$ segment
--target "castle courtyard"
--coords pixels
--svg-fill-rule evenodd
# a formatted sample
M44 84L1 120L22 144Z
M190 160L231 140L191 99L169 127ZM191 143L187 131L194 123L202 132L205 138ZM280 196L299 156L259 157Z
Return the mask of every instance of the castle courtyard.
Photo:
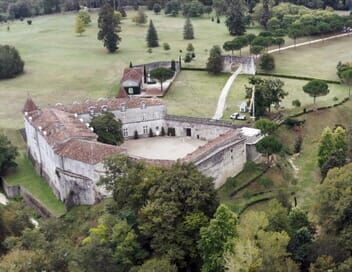
M135 156L149 159L162 160L176 160L184 157L188 154L191 153L199 147L207 143L207 141L192 138L188 137L153 137L151 138L144 138L136 140L129 140L124 143L122 147L127 149L127 153L132 156Z

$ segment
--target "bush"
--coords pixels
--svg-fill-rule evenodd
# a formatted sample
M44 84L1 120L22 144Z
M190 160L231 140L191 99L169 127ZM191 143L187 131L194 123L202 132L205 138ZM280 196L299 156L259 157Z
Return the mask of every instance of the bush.
M149 132L149 137L154 137L154 134L152 129L150 127Z
M289 118L285 120L284 123L288 128L293 128L293 127L302 125L305 122L303 121L291 118Z
M159 14L161 10L161 5L158 3L154 3L153 8L153 10L155 14Z
M275 67L275 61L273 56L268 54L263 54L260 59L260 65L261 69L269 71L269 70L273 70Z
M0 79L12 78L22 73L23 73L24 67L24 63L21 58L18 52L14 47L6 45L0 45Z
M139 135L137 130L135 130L134 133L134 139L139 139Z
M27 20L27 24L30 25L32 24L32 20Z
M164 127L162 127L161 130L161 136L165 136L166 135Z
M302 146L303 141L303 137L301 136L297 137L297 138L295 142L294 149L294 153L300 153Z
M297 99L296 99L292 101L292 105L295 107L300 107L301 106L301 102Z
M163 48L165 51L169 51L170 49L170 45L167 43L163 43Z

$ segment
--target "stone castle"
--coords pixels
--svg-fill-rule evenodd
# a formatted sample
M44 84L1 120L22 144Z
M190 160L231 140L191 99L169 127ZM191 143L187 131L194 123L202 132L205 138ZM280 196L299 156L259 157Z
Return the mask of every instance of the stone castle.
M104 161L107 157L119 154L124 154L135 159L143 160L147 163L159 165L167 167L174 163L176 159L153 159L146 157L141 157L130 154L128 148L104 144L97 141L97 136L89 124L94 116L107 112L111 112L122 121L123 135L126 141L133 145L138 139L134 139L136 132L141 140L149 135L151 130L155 136L151 141L157 141L163 137L182 137L186 139L204 141L204 143L177 160L184 162L194 163L201 172L214 178L215 187L219 187L225 182L227 177L238 174L243 168L246 161L255 159L259 156L255 149L255 143L262 137L259 130L236 126L227 122L209 119L167 115L167 108L159 98L126 98L101 99L97 101L75 102L70 105L61 105L39 108L31 98L27 99L23 109L28 155L39 175L43 176L59 199L64 202L92 205L109 194L102 186L96 184L104 173ZM163 130L167 136L160 136Z

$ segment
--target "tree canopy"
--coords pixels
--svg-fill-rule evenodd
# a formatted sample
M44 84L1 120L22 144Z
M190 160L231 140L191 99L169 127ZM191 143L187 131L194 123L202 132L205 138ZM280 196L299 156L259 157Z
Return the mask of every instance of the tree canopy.
M17 165L15 162L15 158L16 158L18 154L17 147L14 146L5 135L0 135L0 175L5 174L8 169L12 167L16 167Z
M102 142L103 143L114 145L122 144L124 140L122 130L122 123L120 120L116 120L114 114L110 112L106 112L93 118L90 124L93 128L95 133L98 135L98 141Z
M21 58L19 53L16 48L8 45L0 45L0 79L5 79L14 77L24 72L24 62Z
M159 67L151 71L150 74L151 78L156 79L160 82L161 86L161 92L163 92L163 82L173 77L175 73L172 69L167 68L163 67Z
M305 85L303 87L303 91L313 97L314 107L316 104L316 97L323 96L327 95L329 92L329 87L327 83L324 81L315 79L313 80L312 80Z

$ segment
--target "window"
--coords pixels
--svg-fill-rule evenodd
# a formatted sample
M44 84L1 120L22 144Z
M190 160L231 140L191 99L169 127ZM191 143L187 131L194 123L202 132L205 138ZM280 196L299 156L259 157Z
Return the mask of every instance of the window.
M148 134L148 126L143 126L143 134Z
M128 137L128 130L129 129L125 128L123 130L123 135L124 137Z
M133 88L129 87L131 88L128 88L128 92L129 94L133 94L134 92Z

